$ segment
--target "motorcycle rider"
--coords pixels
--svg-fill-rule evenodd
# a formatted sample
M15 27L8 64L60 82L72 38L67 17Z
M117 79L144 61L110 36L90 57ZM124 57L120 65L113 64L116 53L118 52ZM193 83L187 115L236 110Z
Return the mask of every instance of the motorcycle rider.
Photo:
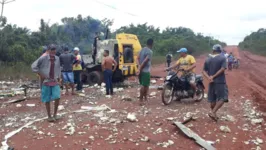
M211 112L208 114L210 118L216 121L218 120L218 118L216 114L218 110L222 107L225 102L228 102L228 90L226 82L225 71L227 67L226 63L226 59L222 54L221 56L222 49L221 45L217 44L213 46L213 55L206 60L204 64L203 73L203 75L209 80L208 99L209 103L210 101Z
M176 64L166 69L166 71L168 71L175 68L183 69L182 76L184 75L188 75L188 80L190 84L190 85L194 91L194 96L192 97L196 100L197 100L196 95L197 88L196 85L196 73L195 75L196 62L195 58L191 55L189 55L188 56L187 51L188 53L187 48L182 48L176 52L181 54L179 55L181 56L177 62L176 63Z
M231 51L228 57L228 66L229 70L232 70L233 65L234 61L234 57L232 52Z

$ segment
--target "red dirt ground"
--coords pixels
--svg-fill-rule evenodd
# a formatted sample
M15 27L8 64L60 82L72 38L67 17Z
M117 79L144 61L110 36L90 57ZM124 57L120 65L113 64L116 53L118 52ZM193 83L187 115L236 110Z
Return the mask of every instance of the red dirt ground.
M92 112L76 114L67 114L59 121L51 125L45 121L38 122L32 125L38 129L26 128L11 138L7 143L16 149L45 150L61 149L64 150L82 150L83 148L95 150L115 150L119 149L144 150L151 149L155 150L166 149L191 150L200 149L200 147L181 133L175 126L173 126L171 121L167 121L166 118L173 117L182 122L184 116L189 112L194 113L198 120L186 124L194 131L200 135L203 139L211 141L217 141L213 146L220 150L245 150L256 149L258 146L251 142L247 144L243 142L259 138L266 142L266 131L264 125L251 125L249 121L244 117L244 104L246 100L251 100L253 103L252 107L258 107L264 114L266 107L265 101L266 93L265 89L266 85L265 80L266 70L263 64L266 62L266 58L248 53L250 52L239 51L236 46L229 46L225 50L232 51L242 59L239 70L227 71L227 81L229 88L230 102L223 107L219 112L220 116L230 115L237 119L233 122L222 120L217 123L214 122L206 115L209 111L209 105L206 100L199 103L189 102L190 101L174 102L169 106L162 105L160 97L160 91L153 89L149 92L156 92L156 96L151 97L149 104L144 108L139 106L137 99L138 87L127 88L121 93L117 93L113 98L109 99L102 96L94 100L87 98L64 96L62 100L63 105L69 110L74 110L78 109L82 106L96 106L88 102L97 102L97 105L105 104L119 112L115 113L104 113L109 118L121 119L122 123L115 124L113 123L99 122L100 119L92 115L99 112ZM42 117L46 115L44 108L39 100L34 99L19 103L24 106L28 103L34 103L37 105L33 108L25 107L18 108L13 104L0 109L1 118L4 120L13 116L19 116L17 122L19 122L25 114L31 116ZM76 131L73 135L65 135L65 131L61 129L67 122L74 122ZM164 65L154 66L152 72L153 75L164 77L167 73L163 72ZM0 130L0 139L2 139L6 133L16 129L18 127L5 127L3 124ZM206 56L201 56L197 58L197 72L200 73ZM137 122L129 122L125 120L127 113L135 113L138 120ZM174 143L167 148L164 148L156 143L166 142L171 139ZM231 129L231 133L224 133L219 130L220 126L227 126ZM133 101L121 101L121 95L128 95L133 98ZM141 135L149 137L149 142L140 141ZM90 89L86 91L86 95L89 95L98 89ZM153 134L158 128L162 129L163 133ZM258 145L262 149L266 149L265 143ZM111 140L104 140L110 135L115 137ZM157 80L157 85L161 85L163 81ZM46 134L40 135L35 132L41 131ZM53 138L47 133L55 134ZM90 135L94 137L94 140L89 139ZM244 130L244 126L248 126L248 130ZM89 124L89 129L83 126ZM67 106L66 101L71 104ZM85 132L79 135L78 132ZM204 86L208 86L207 81ZM113 144L109 143L115 141Z

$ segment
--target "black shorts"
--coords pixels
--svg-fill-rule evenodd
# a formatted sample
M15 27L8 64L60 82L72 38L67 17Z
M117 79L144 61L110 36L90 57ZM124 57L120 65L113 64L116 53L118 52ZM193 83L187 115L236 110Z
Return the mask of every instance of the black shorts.
M208 97L208 101L211 102L216 102L220 100L223 100L224 102L228 102L228 88L226 84L220 83L211 83L209 84Z

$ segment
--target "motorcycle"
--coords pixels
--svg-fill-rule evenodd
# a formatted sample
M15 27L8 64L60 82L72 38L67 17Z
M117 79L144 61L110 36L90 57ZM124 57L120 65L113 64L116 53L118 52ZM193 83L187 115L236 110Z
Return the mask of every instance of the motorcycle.
M181 69L180 68L177 72L171 71L169 71L164 82L164 84L162 92L162 101L165 105L169 105L176 97L177 102L178 101L182 100L180 99L190 98L194 98L194 92L196 92L197 99L196 102L201 102L204 97L204 90L205 88L203 83L203 79L202 75L196 75L196 82L197 90L195 91L192 89L188 80L188 73L184 72L184 76L178 77L178 72L181 71L185 71ZM165 95L168 94L170 95Z

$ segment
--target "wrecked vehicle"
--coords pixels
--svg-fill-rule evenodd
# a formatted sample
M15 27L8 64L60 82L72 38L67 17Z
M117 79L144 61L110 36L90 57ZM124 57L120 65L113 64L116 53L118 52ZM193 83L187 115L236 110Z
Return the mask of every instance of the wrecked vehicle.
M113 82L122 82L124 81L126 77L133 76L136 74L137 70L137 61L136 63L137 56L140 50L141 50L141 46L137 36L133 34L128 34L122 33L116 35L116 39L111 39L101 40L97 42L97 50L96 61L94 65L92 57L91 55L84 55L82 56L85 66L85 70L81 75L81 79L84 84L88 84L92 85L97 84L101 84L103 81L103 73L101 67L101 63L103 59L103 56L104 50L109 50L110 57L111 56L113 56L116 61L118 65L118 66L114 73L113 74Z
M183 71L185 71L181 69L180 68L177 72L171 71L168 74L166 78L162 92L162 101L165 105L169 105L174 99L175 98L179 101L182 99L189 98L193 98L194 94L194 90L191 87L187 79L187 75L185 72L185 75L180 77L178 76L178 72ZM197 92L196 90L197 101L201 101L204 97L204 88L203 79L202 75L196 75L196 80Z

